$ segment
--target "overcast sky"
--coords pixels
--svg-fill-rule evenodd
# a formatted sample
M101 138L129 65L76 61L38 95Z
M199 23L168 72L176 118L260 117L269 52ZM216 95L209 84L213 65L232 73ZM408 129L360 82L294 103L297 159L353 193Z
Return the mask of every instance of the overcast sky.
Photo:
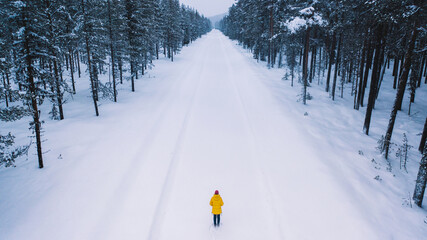
M196 9L197 10L206 17L211 17L220 14L228 12L228 8L236 1L234 0L180 0L180 3L187 5Z

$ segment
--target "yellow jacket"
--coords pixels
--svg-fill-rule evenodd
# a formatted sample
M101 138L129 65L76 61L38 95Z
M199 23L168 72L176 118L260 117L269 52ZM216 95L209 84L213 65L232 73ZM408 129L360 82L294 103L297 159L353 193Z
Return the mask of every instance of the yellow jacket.
M210 205L212 206L212 213L216 215L220 214L222 213L221 206L225 205L224 204L222 199L220 195L218 194L213 196L210 201Z

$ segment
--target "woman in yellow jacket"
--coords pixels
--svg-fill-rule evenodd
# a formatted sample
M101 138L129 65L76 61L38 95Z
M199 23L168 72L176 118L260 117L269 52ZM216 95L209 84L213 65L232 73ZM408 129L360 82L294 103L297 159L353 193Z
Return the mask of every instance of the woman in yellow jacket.
M214 224L215 227L219 227L220 223L220 215L222 212L221 207L224 204L222 199L220 195L218 190L216 190L214 196L211 198L210 203L211 207L212 205L212 209Z

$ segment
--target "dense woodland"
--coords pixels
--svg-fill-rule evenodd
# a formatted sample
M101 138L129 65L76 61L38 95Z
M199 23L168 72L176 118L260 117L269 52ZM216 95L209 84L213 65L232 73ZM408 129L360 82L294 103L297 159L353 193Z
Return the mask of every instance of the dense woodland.
M302 98L304 105L310 97L306 88L312 84L320 84L320 80L326 70L325 91L330 93L331 100L334 101L337 95L343 98L345 84L351 85L355 111L366 106L366 111L363 130L368 136L371 120L372 112L380 92L384 74L386 68L392 68L394 79L393 88L397 90L387 130L380 142L380 148L387 160L390 144L397 113L401 110L403 97L407 90L410 95L410 104L416 101L416 90L423 84L427 84L427 50L426 45L427 39L425 2L421 0L388 1L328 0L313 1L309 0L296 1L290 0L240 0L229 9L228 15L220 22L220 30L230 38L238 41L253 53L254 58L267 63L270 68L276 67L280 68L286 64L290 74L286 74L284 79L290 78L293 87L296 70L301 72L302 78L298 79L302 86ZM414 192L414 200L420 207L426 183L427 175L426 148L427 124L426 120L418 150L423 154L416 188ZM409 114L411 109L409 104Z
M91 91L91 101L94 106L96 116L99 115L98 103L103 97L118 102L118 92L116 86L126 81L131 81L131 91L135 91L135 83L162 53L173 61L174 55L184 46L211 30L211 22L196 11L180 4L178 0L80 0L76 1L60 0L26 0L18 1L0 0L0 121L14 121L26 116L32 116L30 126L36 139L39 167L43 169L42 134L42 122L39 114L50 114L51 119L64 120L64 112L65 96L76 94L75 81L90 81ZM6 133L2 131L0 135L0 166L13 166L16 158L28 150L28 146L14 147L14 137L12 133ZM50 113L42 113L38 107L46 101L50 102L52 109ZM100 74L108 74L108 69L111 69L111 82L104 83L99 80ZM82 77L82 71L87 70L89 79Z

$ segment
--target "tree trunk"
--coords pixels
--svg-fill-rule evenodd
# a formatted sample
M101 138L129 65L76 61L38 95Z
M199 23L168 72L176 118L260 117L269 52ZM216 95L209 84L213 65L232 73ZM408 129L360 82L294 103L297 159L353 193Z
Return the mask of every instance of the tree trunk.
M427 84L427 62L424 67L424 75L425 79L424 83Z
M340 97L343 98L343 91L346 80L347 73L348 69L347 68L347 64L341 63L341 73L342 71L341 82L340 80L341 86Z
M147 65L148 59L147 60L148 53L144 53L144 61L142 65L141 66L141 74L143 75L145 74L145 70Z
M378 84L378 71L380 63L381 49L382 45L381 41L382 41L383 28L384 26L380 24L377 28L376 31L376 35L375 40L376 38L375 56L373 66L371 77L371 82L370 87L367 107L365 116L365 120L363 129L364 129L366 135L369 135L369 130L372 113L375 104L375 100Z
M421 159L415 187L413 197L414 203L420 207L422 207L422 204L426 186L427 178L427 144L425 144L424 147L422 159Z
M6 78L6 82L8 87L7 90L10 94L10 85L11 87L10 83L9 70L6 70L5 72ZM9 102L12 102L13 98L12 100L12 96L13 95L9 94Z
M7 84L6 81L4 74L2 74L3 83L4 87L5 91L4 89L5 101L6 107L9 107L8 96L8 89L9 89Z
M393 87L393 89L396 89L397 84L398 74L399 59L396 55L394 58L393 73L392 75L394 76Z
M117 102L116 82L115 63L114 59L115 57L113 45L114 40L113 37L113 30L111 12L111 0L109 0L107 1L108 5L108 12L109 30L110 46L111 64L112 71L113 85L113 90L114 102Z
M37 104L37 96L38 92L34 81L33 65L33 59L31 54L30 43L30 34L28 31L27 21L26 19L30 16L25 16L27 11L26 9L30 6L26 6L24 11L24 16L23 16L25 28L24 32L25 36L24 44L27 73L26 75L29 86L28 90L30 91L30 95L33 119L33 123L35 128L36 140L38 159L39 168L43 168L43 160L41 134L41 123L39 117L39 112Z
M427 137L427 118L426 118L423 131L421 138L420 143L418 150L422 153L424 145L425 145Z
M291 69L291 87L293 87L294 77L294 67L291 67L290 71Z
M66 69L67 72L69 69L69 59L66 53L65 55Z
M371 39L368 39L367 58L366 57L365 68L365 72L363 78L363 82L362 91L360 92L361 96L360 102L360 106L364 107L364 99L365 91L367 86L367 82L369 74L369 71L371 67L373 56L374 50L373 52Z
M337 53L337 56L335 61L335 65L334 76L332 90L332 99L334 102L335 96L336 85L338 69L340 57L340 51L342 39L342 34L340 33L339 37Z
M81 74L80 61L79 50L76 51L77 56L76 58L78 70L78 77L81 78Z
M28 43L28 39L26 42L27 56L28 76L28 80L30 84L29 89L31 93L31 101L33 116L33 121L35 128L36 138L37 148L38 158L39 168L43 168L43 159L41 141L41 123L39 119L39 111L38 109L36 95L37 97L36 89L33 76L32 64L32 60L30 56L30 49Z
M312 83L313 77L313 76L315 73L315 69L316 53L316 49L314 46L312 49L311 60L310 67L309 82Z
M60 87L60 80L58 74L58 68L57 59L54 59L53 62L54 66L55 82L57 103L58 105L60 117L60 120L63 120L64 118L63 108L62 103L62 95Z
M318 85L320 85L320 75L321 69L322 63L321 65L322 57L322 47L320 47L319 50L319 60L318 67L319 65L318 70Z
M348 83L352 82L353 83L355 82L351 80L354 78L353 77L354 68L354 64L353 60L350 60L349 72L348 79ZM353 95L353 92L352 93Z
M303 102L304 106L306 104L307 96L308 77L308 60L309 44L311 27L307 27L305 39L304 55L303 64Z
M159 59L159 45L158 41L155 45L156 51L156 59Z
M402 73L404 65L404 57L406 56L403 55L401 56L400 65L398 77L400 77L400 76ZM398 79L399 81L399 78Z
M356 73L355 72L356 76L353 81L354 86L353 90L354 88L354 109L358 109L357 102L358 98L357 100L358 94L358 84L360 85L358 81L359 79Z
M69 50L69 55L70 69L70 73L72 81L72 84L73 94L76 94L75 80L74 77L74 63L73 54L71 50Z
M129 51L130 58L131 78L131 91L134 92L135 90L135 76L136 76L135 72L137 68L135 67L136 61L135 52L132 51L135 51L134 47L135 47L134 30L135 30L133 24L132 26L132 22L134 17L133 11L135 10L133 4L128 0L125 1L126 9L126 16L128 32L127 31L128 43L130 47L131 51L130 53Z
M270 1L269 12L269 39L268 52L269 50L268 57L268 65L269 69L270 67L272 68L274 67L273 60L273 33L273 2L272 0Z
M332 46L330 50L329 64L327 76L325 92L329 92L330 88L330 81L331 71L332 63L334 60L335 51L336 39L335 34L334 32L332 39Z
M121 56L119 56L118 61L119 72L120 78L120 84L123 84L123 65Z
M55 87L55 81L53 77L49 77L49 81L50 91L52 94L50 94L52 103L54 103L53 106L53 108L56 108L55 99L55 94L54 96L55 90L54 85ZM52 75L54 75L53 67L52 65L52 61L49 60L48 62L49 72ZM45 85L45 91L46 89L46 83ZM56 117L55 115L54 117Z
M64 61L58 61L58 65L59 75L60 80L63 84L64 81L63 77L62 62Z
M411 61L416 39L418 34L418 22L417 19L413 27L411 39L409 43L408 49L405 55L405 59L403 65L403 69L402 73L399 78L399 82L395 100L390 116L390 118L386 134L384 140L383 151L385 151L385 158L388 159L388 154L390 143L397 114L397 112L400 108L405 90L409 73L411 66Z
M91 52L92 56L92 76L94 84L94 86L95 98L98 103L99 100L99 74L97 65L94 62L96 58L94 52Z
M135 79L134 70L135 72L134 67L134 63L133 65L132 60L130 65L131 69L131 91L134 92L135 92L135 84L134 77Z
M96 90L93 73L93 68L91 63L90 54L91 54L90 49L88 33L87 18L85 11L85 5L84 0L82 0L82 8L84 19L84 25L85 39L87 56L89 73L91 84L92 93L92 97L94 105L96 116L99 116L99 114L96 96L97 96Z
M417 87L420 87L421 86L421 82L423 74L424 65L427 63L425 63L426 61L426 56L424 55L422 59L422 61L419 74L419 78L417 82Z
M415 100L415 94L419 77L418 75L420 71L420 60L418 56L417 55L419 54L415 54L414 59L412 66L411 74L410 79L410 107L412 102L413 104ZM409 115L409 110L408 113Z
M138 64L136 63L134 68L135 70L135 79L138 79Z

